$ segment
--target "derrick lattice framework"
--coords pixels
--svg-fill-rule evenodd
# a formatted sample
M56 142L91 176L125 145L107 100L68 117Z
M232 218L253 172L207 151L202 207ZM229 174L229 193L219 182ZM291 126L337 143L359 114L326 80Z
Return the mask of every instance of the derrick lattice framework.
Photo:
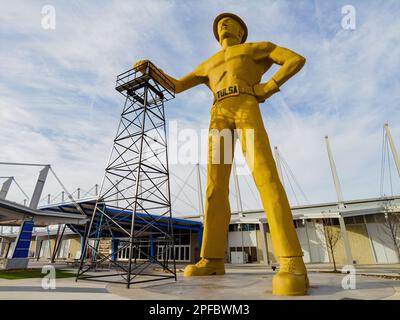
M173 230L171 212L170 190L164 102L174 98L174 86L150 61L142 64L117 76L116 89L126 97L118 128L101 186L99 195L90 222L86 227L83 248L77 278L82 279L124 283L129 287L132 283L172 278L176 278ZM116 271L98 275L90 271L107 265ZM158 268L148 268L152 265L158 265ZM160 270L159 274L155 270Z

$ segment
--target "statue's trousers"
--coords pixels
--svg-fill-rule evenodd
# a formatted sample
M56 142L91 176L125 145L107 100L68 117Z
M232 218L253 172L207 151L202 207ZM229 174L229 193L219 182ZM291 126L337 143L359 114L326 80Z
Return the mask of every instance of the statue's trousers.
M264 127L259 105L255 97L247 94L241 94L237 96L228 97L214 104L211 110L211 119L209 128L208 147L207 182L204 229L201 253L201 257L224 259L227 237L227 231L231 216L229 200L229 182L236 137L240 140L243 152L248 166L252 174L261 197L263 207L266 213L274 249L275 255L280 257L299 256L303 255L299 241L295 230L290 208L286 194L279 178L275 162L272 153L267 133Z

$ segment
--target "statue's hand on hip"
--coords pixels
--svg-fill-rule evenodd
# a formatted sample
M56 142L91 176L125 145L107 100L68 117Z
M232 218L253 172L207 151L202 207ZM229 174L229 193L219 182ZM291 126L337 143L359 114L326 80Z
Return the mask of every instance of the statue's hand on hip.
M275 93L279 91L280 91L278 86L275 80L271 79L267 83L254 85L253 88L255 95L259 103L265 102L266 98L267 99Z

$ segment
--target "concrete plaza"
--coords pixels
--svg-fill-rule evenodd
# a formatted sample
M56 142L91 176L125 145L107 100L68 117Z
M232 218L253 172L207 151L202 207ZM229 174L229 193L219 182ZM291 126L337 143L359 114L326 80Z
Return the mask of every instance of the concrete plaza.
M275 272L263 265L227 265L225 276L219 276L184 278L182 271L184 266L180 265L178 269L178 281L167 280L137 284L128 289L122 284L105 283L80 280L76 283L74 277L56 280L56 289L42 289L42 279L26 279L12 280L0 279L0 299L57 299L78 300L83 299L106 300L122 299L155 300L159 299L168 300L194 299L215 300L256 300L265 299L269 300L296 299L317 300L315 299L332 300L354 299L379 300L400 300L400 265L388 265L382 266L372 265L356 266L355 289L343 290L342 281L346 274L328 272L332 269L330 265L308 265L311 288L307 296L299 297L279 297L271 295L271 280ZM56 266L66 268L61 264ZM69 270L75 272L74 268Z

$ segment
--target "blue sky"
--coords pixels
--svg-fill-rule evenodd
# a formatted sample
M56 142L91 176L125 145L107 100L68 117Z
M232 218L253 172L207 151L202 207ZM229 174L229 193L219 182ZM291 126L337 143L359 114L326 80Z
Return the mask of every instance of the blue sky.
M148 58L165 71L176 77L183 76L220 49L212 34L212 23L215 16L224 11L234 12L245 20L249 29L248 41L270 41L298 52L307 58L306 67L260 108L272 145L277 145L311 203L336 200L323 137L329 134L345 199L352 199L379 196L381 159L382 127L385 121L389 122L396 145L400 148L400 58L400 1L372 1L165 1L0 1L0 129L1 161L22 161L51 163L70 190L80 187L86 190L100 182L116 128L123 101L114 88L116 75L130 68L139 59ZM194 128L199 131L208 127L211 96L205 86L201 86L181 94L167 105L167 117L178 122L180 128ZM2 167L0 176L15 175L28 191L32 188L36 170ZM241 176L246 208L261 208L250 177ZM342 16L341 9L346 4L356 8L356 30L346 30L341 27ZM56 9L56 30L46 30L41 27L42 7L48 4ZM192 169L172 166L173 173L184 177ZM393 193L400 193L399 178L393 170ZM58 193L60 188L50 181L45 192ZM264 76L265 81L278 69L274 68ZM295 198L288 189L291 204L296 204ZM180 212L188 212L192 209L181 206ZM22 197L14 190L16 201Z

